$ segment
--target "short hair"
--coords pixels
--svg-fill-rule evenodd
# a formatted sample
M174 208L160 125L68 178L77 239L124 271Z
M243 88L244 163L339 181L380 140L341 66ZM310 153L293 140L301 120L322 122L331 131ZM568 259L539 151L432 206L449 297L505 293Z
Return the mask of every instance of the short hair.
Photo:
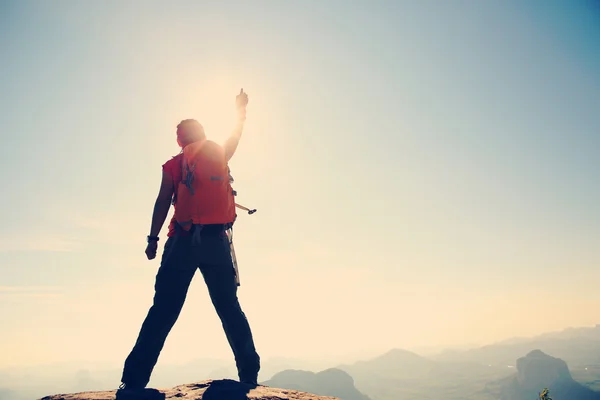
M196 120L192 119L185 119L180 122L177 126L177 140L180 146L183 147L187 146L189 144L196 142L205 138L205 134L203 126Z

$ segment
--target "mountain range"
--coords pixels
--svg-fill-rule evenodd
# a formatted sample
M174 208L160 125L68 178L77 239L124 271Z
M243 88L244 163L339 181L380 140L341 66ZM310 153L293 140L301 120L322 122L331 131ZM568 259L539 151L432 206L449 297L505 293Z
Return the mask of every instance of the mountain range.
M516 359L534 349L539 349L547 353L564 360L572 367L586 367L600 364L600 324L593 327L569 328L561 331L545 333L531 338L516 338L477 348L461 351L445 351L433 357L436 361L457 362L472 362L496 365L513 365Z
M425 357L405 349L393 349L376 357L352 363L319 367L298 360L282 359L264 363L262 374L263 383L325 395L334 395L344 400L412 400L442 397L446 400L526 400L543 388L538 386L545 384L551 388L553 400L598 400L596 391L600 391L600 324L593 327L571 328L527 338L516 338L485 346L464 350L445 351ZM14 369L0 371L0 399L5 400L23 400L50 393L109 389L118 381L120 370L98 370L83 366L78 371L65 374L58 369L49 370L39 367L19 371ZM235 368L226 362L213 360L200 360L181 366L158 365L151 384L157 387L168 387L186 382L233 377Z

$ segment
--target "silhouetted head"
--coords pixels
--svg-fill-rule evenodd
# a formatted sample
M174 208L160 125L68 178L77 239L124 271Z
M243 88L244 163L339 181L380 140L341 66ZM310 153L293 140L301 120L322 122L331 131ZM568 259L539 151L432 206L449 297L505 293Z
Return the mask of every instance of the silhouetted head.
M204 129L201 124L197 121L193 119L187 119L180 122L177 126L177 141L180 147L184 147L192 143L205 139L205 134Z

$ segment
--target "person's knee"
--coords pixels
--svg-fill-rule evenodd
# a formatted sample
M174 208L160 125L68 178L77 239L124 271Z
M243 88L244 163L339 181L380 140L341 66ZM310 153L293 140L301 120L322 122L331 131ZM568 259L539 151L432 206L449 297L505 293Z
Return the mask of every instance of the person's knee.
M217 297L213 297L213 304L219 316L223 319L228 319L245 318L245 316L238 301L236 297Z

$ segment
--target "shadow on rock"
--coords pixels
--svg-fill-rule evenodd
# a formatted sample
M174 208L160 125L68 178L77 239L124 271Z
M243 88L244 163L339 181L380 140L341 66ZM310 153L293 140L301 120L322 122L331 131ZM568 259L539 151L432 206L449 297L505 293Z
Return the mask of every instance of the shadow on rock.
M230 400L248 400L247 394L255 387L249 385L240 383L232 380L220 380L218 381L214 381L202 396L202 400L221 400L225 399Z
M121 392L117 392L116 396L116 400L165 400L165 394L160 392L156 389L147 388L140 392L138 390L134 393Z

